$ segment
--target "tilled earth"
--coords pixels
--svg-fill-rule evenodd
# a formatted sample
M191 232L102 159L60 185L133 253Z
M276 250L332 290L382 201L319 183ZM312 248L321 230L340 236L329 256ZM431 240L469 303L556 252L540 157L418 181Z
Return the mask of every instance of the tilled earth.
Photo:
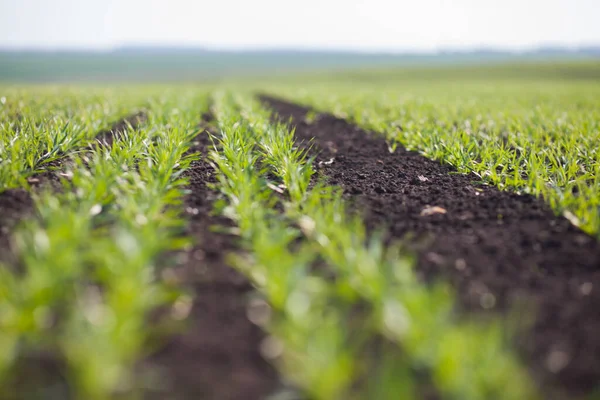
M217 227L226 228L231 226L231 220L213 215L213 203L219 194L209 186L217 181L206 157L211 144L208 133L202 130L189 152L201 154L201 158L193 163L186 175L190 181L182 212L189 222L184 235L193 238L195 244L191 249L172 256L179 260L174 268L163 271L163 278L173 281L190 292L191 304L181 304L178 311L186 321L181 333L172 336L139 365L139 386L145 399L177 400L200 399L213 400L263 399L277 390L281 382L275 368L261 356L260 345L265 335L247 316L247 308L254 289L246 278L227 264L226 255L239 250L236 237L213 229ZM71 398L64 377L64 366L55 354L38 354L21 359L11 387L12 394L0 393L0 398L30 399L27 381L55 387L62 392L57 398ZM11 233L22 219L35 215L34 205L29 191L22 189L9 189L0 194L0 261L10 265L17 263L9 239ZM91 146L110 146L118 136L123 134L129 126L138 126L146 120L145 114L137 113L115 123L110 129L98 133ZM49 187L60 191L60 173L68 160L64 158L53 162L50 170L30 177L31 189ZM155 322L169 327L171 318L161 317L165 310L159 311ZM212 118L206 115L202 127Z
M8 189L0 194L0 262L6 264L14 264L16 261L10 240L10 235L20 221L32 214L34 208L32 199L28 191L21 189Z
M175 278L191 290L192 302L187 326L182 333L171 338L163 348L144 362L143 369L156 369L163 382L155 383L156 390L148 390L144 398L150 399L173 400L204 399L211 400L264 399L279 386L279 378L274 368L261 356L260 345L266 334L247 317L247 308L254 289L246 278L227 264L226 258L230 252L239 251L237 236L215 231L215 227L231 227L231 222L225 218L213 215L213 204L219 194L209 186L216 181L213 168L207 161L206 156L211 144L207 132L199 135L191 151L201 153L201 159L194 162L187 174L190 182L185 200L185 209L189 222L186 234L194 238L195 247L179 255L181 264L168 272Z
M384 139L328 114L320 114L311 122L306 121L307 108L265 96L262 101L295 126L298 143L311 148L319 174L331 184L341 187L355 211L361 212L370 231L384 229L389 240L404 240L418 255L417 271L426 280L445 279L455 286L462 315L491 315L499 311L528 322L515 343L534 376L554 399L592 392L600 380L600 246L596 240L573 226L564 217L557 217L540 199L500 191L493 187L477 184L477 176L457 174L452 168L400 148L391 154ZM227 265L226 254L240 250L235 235L214 231L213 226L231 227L229 220L213 215L213 205L219 194L209 186L216 181L213 169L204 157L210 145L208 134L199 135L192 150L203 155L188 172L190 183L183 210L189 220L186 235L193 237L196 245L189 250L175 255L180 263L162 273L189 289L192 303L182 305L187 323L186 329L171 338L139 366L145 371L156 371L158 379L145 387L144 399L261 399L277 391L282 383L274 368L262 358L259 348L265 334L247 318L247 307L254 290L246 278ZM34 213L31 198L25 190L15 189L0 193L0 261L11 263L8 235L19 220ZM127 127L127 119L97 136L99 145L108 144ZM59 179L53 174L33 177L41 183ZM136 113L128 123L142 123L145 116Z
M328 114L319 114L309 123L306 119L308 108L270 97L262 97L263 102L274 110L281 119L292 122L299 143L311 148L321 175L331 184L342 188L345 196L362 215L369 229L385 229L389 239L404 239L418 254L417 272L427 281L442 278L451 282L456 289L461 310L465 316L512 309L509 317L528 328L514 340L532 373L552 398L588 393L598 386L600 378L600 245L596 240L572 225L564 217L556 216L542 200L528 195L520 195L477 183L476 175L457 174L454 169L399 147L391 154L384 139Z

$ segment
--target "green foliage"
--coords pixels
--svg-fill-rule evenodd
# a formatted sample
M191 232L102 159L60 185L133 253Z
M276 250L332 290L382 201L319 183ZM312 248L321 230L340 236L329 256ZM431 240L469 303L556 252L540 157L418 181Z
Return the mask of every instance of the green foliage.
M368 238L363 224L359 219L350 215L338 189L317 184L309 188L313 169L304 151L295 148L292 133L284 125L271 123L269 114L247 96L221 93L215 96L214 110L219 123L219 133L215 138L217 144L210 157L218 168L219 188L229 201L225 213L235 220L250 251L250 258L238 258L238 267L252 278L276 313L269 328L276 339L270 339L284 347L280 362L284 371L315 398L366 398L376 392L379 398L396 398L401 393L410 393L414 398L419 383L412 374L419 369L429 369L439 391L450 398L465 399L491 399L536 398L530 380L506 345L506 335L499 325L461 322L453 313L453 297L445 285L428 286L418 281L413 269L413 261L396 244L386 248L378 236ZM388 352L372 365L368 359L369 348L382 341L387 342ZM370 383L376 381L385 386L357 385L363 379ZM273 211L274 201L282 204L283 214ZM360 308L368 310L363 316L358 312Z
M66 157L62 192L43 190L35 193L36 216L24 222L12 237L19 264L0 266L0 386L9 383L20 358L39 351L54 353L66 361L69 381L80 398L103 399L128 388L134 363L147 351L148 313L175 300L182 294L160 280L156 270L159 256L190 242L179 236L185 221L179 210L186 181L183 174L196 155L185 155L202 113L208 105L207 88L145 87L109 88L87 87L0 88L0 190L28 186L28 177L51 168L60 157ZM505 321L462 320L454 312L454 293L444 282L426 286L415 277L413 258L398 243L386 246L378 235L368 235L361 219L350 213L339 190L316 180L311 157L295 145L294 134L285 124L272 123L270 114L246 90L251 84L242 84L233 91L215 91L212 97L218 130L209 156L217 171L216 187L224 197L223 213L234 221L247 253L232 256L233 263L254 282L263 297L255 302L272 308L271 318L261 322L271 335L263 345L266 354L293 381L314 398L417 398L424 370L445 399L536 399L532 382L509 347ZM391 152L400 144L455 166L461 172L474 172L483 181L507 189L543 196L555 209L596 236L600 228L599 87L594 81L596 64L583 63L570 69L560 65L538 69L526 65L521 72L500 68L359 71L282 81L278 77L261 82L261 88L329 111L385 135ZM143 127L128 130L108 148L87 148L94 135L122 117L142 110L149 116Z
M73 155L69 173L70 179L63 181L63 190L58 193L48 189L34 196L38 217L25 222L16 233L14 239L21 269L18 273L7 266L0 267L0 343L3 355L0 361L0 381L10 382L11 368L23 355L36 349L53 353L66 360L70 383L79 398L94 399L110 398L115 390L131 390L131 367L144 351L148 336L147 317L150 311L173 300L177 294L157 277L155 266L158 256L168 251L178 249L188 242L179 238L184 222L177 211L186 181L181 176L195 156L184 155L197 131L196 125L199 114L207 102L203 91L191 90L155 94L147 100L149 123L147 127L127 131L109 147L97 147L84 153Z
M571 81L544 74L545 68L541 67L539 76L520 80L516 66L514 73L481 80L476 70L471 78L466 74L455 76L455 80L443 78L447 72L439 70L440 78L408 80L391 71L378 75L366 72L335 78L328 84L306 84L299 91L297 86L281 84L272 87L272 92L348 119L367 129L385 134L392 152L398 142L411 150L418 151L427 157L453 165L461 172L473 172L484 182L495 185L502 189L542 196L557 213L566 215L574 223L593 235L600 233L600 157L597 148L600 141L600 85L595 81ZM373 83L368 77L377 77Z
M144 106L147 95L146 91L121 92L114 89L86 88L74 88L70 89L54 87L29 89L25 88L9 88L0 90L0 97L4 100L0 104L0 192L8 188L26 186L29 177L53 167L53 162L70 153L89 144L97 133L108 128L118 120L134 113Z

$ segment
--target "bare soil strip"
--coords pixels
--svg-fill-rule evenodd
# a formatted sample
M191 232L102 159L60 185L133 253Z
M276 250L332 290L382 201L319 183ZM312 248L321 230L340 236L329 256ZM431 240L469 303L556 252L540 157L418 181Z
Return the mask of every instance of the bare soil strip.
M18 223L25 218L33 213L34 206L33 201L28 191L20 189L10 189L6 190L0 194L0 263L6 264L14 262L14 255L10 248L10 234Z
M7 189L0 193L0 262L10 264L15 261L13 252L10 248L10 234L18 223L25 218L33 215L34 209L34 205L29 191L23 188ZM142 111L122 119L113 124L111 128L97 133L95 140L103 146L111 144L116 136L121 134L126 131L129 125L135 128L143 123L147 117ZM63 172L63 162L66 161L68 154L64 154L65 157L56 161L46 164L46 171L34 175L28 178L31 187L35 189L40 187L49 186L56 188L60 188L60 173Z
M192 304L186 327L181 334L176 335L159 351L144 362L143 369L156 369L156 374L163 381L153 383L155 388L146 392L145 398L182 400L193 399L222 400L245 399L252 400L265 398L277 388L279 381L278 372L261 356L260 345L265 336L259 327L249 321L247 314L247 303L254 290L249 281L226 263L226 254L239 249L236 236L214 231L214 226L230 227L232 223L226 218L213 215L213 204L219 194L209 186L216 181L213 167L205 160L211 144L207 132L199 135L192 151L200 153L202 158L194 163L188 172L190 193L185 197L185 210L189 219L186 235L194 238L195 246L179 255L182 264L164 273L190 289Z
M476 175L457 174L451 166L443 165L400 147L391 154L384 139L328 114L319 114L310 123L305 120L310 109L271 97L261 97L284 121L290 119L296 129L296 137L303 146L311 146L320 173L330 184L340 186L356 210L363 213L366 224L371 230L384 228L389 239L409 238L418 255L417 270L426 281L444 277L455 286L463 315L504 311L513 306L512 318L525 318L529 315L535 316L528 329L515 339L516 345L542 387L550 387L551 398L588 393L600 383L600 243L571 224L567 219L555 215L543 201L530 196L501 191L494 187L478 184Z

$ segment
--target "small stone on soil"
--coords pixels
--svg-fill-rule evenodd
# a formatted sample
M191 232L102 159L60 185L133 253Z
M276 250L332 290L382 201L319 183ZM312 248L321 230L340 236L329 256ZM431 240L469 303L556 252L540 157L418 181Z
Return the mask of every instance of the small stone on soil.
M420 216L430 216L436 214L446 214L447 210L441 207L437 206L427 206L420 212Z
M591 293L593 289L593 284L590 282L584 282L580 287L580 291L582 295L586 296L590 294L592 294Z

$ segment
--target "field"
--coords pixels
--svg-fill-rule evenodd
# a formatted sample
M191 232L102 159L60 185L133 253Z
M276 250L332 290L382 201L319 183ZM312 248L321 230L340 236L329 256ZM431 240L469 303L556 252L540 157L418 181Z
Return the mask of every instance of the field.
M0 398L13 399L518 399L600 399L600 64L592 61L560 63L351 70L194 84L80 85L1 85L0 91Z

